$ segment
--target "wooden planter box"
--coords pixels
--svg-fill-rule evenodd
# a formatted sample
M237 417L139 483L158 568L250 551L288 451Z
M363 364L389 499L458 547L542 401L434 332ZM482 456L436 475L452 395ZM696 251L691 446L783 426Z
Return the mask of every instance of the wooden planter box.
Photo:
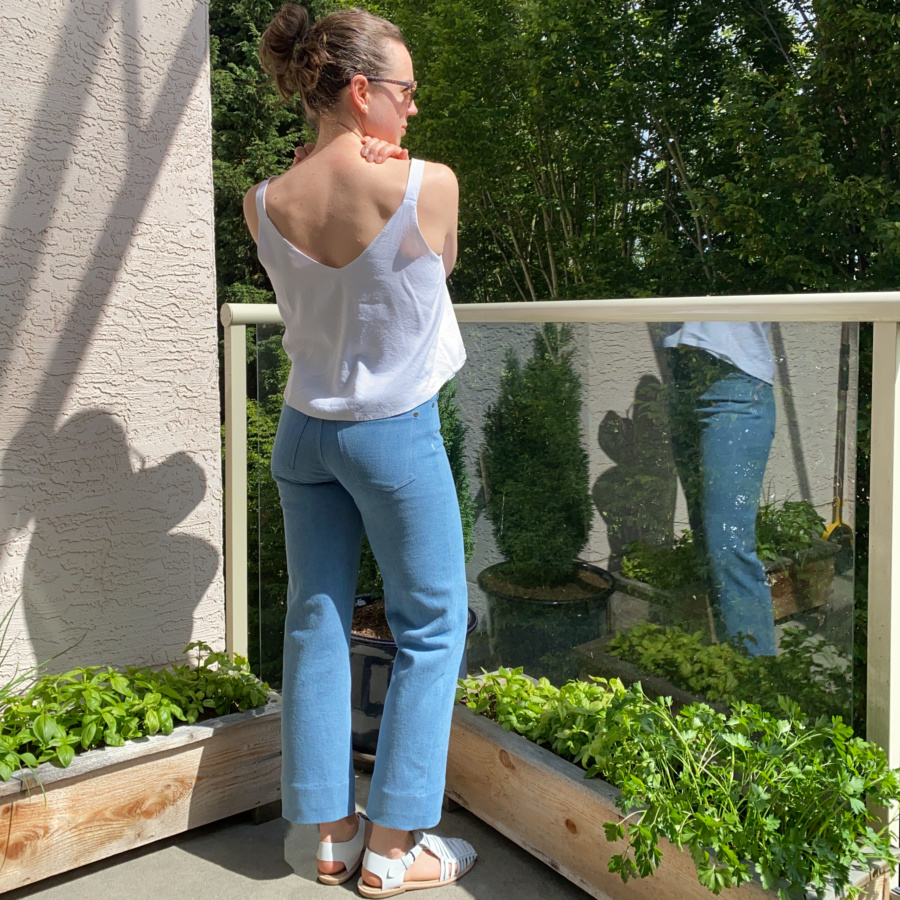
M767 581L771 591L774 621L778 621L794 614L819 607L831 601L835 573L834 558L839 546L817 540L815 548L798 559L784 557L764 563ZM705 630L712 629L712 616L708 596L702 587L686 588L676 591L665 590L628 578L617 572L613 574L618 590L638 599L646 601L656 607L651 613L650 620L664 623L673 615L678 619Z
M281 705L275 699L265 707L176 728L171 735L158 735L127 742L123 747L103 747L77 756L67 770L44 764L36 770L44 791L30 774L14 776L9 782L0 784L0 828L3 856L0 872L0 893L280 799Z
M446 789L448 796L557 871L593 897L605 900L712 900L713 895L699 883L690 853L662 843L663 861L653 877L622 882L619 876L608 872L609 857L623 850L623 843L607 843L603 829L604 822L621 822L624 816L614 804L620 792L600 779L585 779L582 769L461 706L455 709L450 744ZM869 873L861 872L855 883L865 887L865 900L889 900L890 880L885 866ZM722 893L721 898L740 900L777 900L777 894L754 882Z

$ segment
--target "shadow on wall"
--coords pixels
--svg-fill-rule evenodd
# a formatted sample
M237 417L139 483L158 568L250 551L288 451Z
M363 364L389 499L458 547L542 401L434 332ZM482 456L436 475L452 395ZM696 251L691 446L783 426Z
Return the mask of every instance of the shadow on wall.
M85 409L58 424L108 303L141 218L206 59L206 3L193 3L183 36L161 81L147 79L145 17L137 0L75 0L69 7L18 170L3 229L7 237L7 300L0 309L0 391L23 424L6 444L0 463L0 566L10 555L2 551L30 538L23 576L23 608L36 654L39 660L68 647L84 634L105 658L94 659L81 648L72 658L55 660L55 670L72 664L164 662L180 655L192 632L192 611L216 575L218 551L203 540L169 532L201 502L207 486L202 469L184 453L176 453L157 466L133 469L122 416L102 408ZM109 78L109 33L122 43L115 74L125 85L122 119L128 135L126 164L112 176L120 184L99 230L65 218L75 204L62 193L76 154L76 144L98 82ZM56 227L88 245L87 259L71 273L66 260L54 258L59 283L72 286L47 300L40 296L56 289L34 285L39 272L48 266ZM50 347L38 360L39 372L29 380L28 401L15 398L17 372L9 371L11 350L27 336L30 347ZM48 323L44 345L34 339L35 322ZM164 618L153 614L162 596L169 599Z
M154 657L165 647L164 660L181 651L191 638L193 608L183 602L172 606L171 597L202 597L214 579L219 561L215 547L196 537L170 533L203 500L207 481L201 468L185 453L173 454L160 464L133 471L124 428L112 414L95 409L72 416L58 431L28 448L28 466L38 464L45 477L30 491L31 539L23 574L23 602L30 638L38 659L43 660L74 645L88 631L92 645L107 648L116 656L124 647ZM54 668L63 669L86 664L83 646L54 660ZM16 469L15 455L6 457ZM164 620L157 612L166 609Z
M594 502L606 525L610 551L609 569L618 570L626 544L638 540L653 544L671 544L674 536L674 520L677 496L677 474L671 450L665 390L658 378L652 375L643 375L637 384L630 416L623 417L611 409L604 417L598 429L598 445L615 464L596 479L592 492Z

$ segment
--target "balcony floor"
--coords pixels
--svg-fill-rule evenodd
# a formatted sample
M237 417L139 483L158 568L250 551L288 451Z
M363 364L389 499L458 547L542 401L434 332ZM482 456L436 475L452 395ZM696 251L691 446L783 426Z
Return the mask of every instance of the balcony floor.
M129 900L168 900L171 896L223 900L321 900L357 897L356 878L337 889L316 883L314 858L317 836L314 826L295 829L289 846L302 862L296 875L284 860L284 837L287 824L282 818L255 826L247 816L237 816L7 893L8 900L30 897L36 900L95 900L99 897L123 897ZM434 896L447 900L502 900L511 896L519 900L586 900L588 895L462 808L445 814L435 833L468 839L480 853L476 867L456 885L440 889ZM357 775L357 797L364 803L369 784L369 775Z

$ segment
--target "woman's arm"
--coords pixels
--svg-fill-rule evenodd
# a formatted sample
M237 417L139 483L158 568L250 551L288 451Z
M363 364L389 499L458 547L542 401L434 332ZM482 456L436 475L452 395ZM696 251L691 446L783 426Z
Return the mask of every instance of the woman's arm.
M363 139L361 154L367 161L379 164L390 158L406 160L410 158L407 150L398 146L385 141L368 136ZM245 195L243 203L243 212L248 228L254 241L258 243L258 232L259 224L256 203L256 195L259 185L254 185ZM301 146L296 147L290 169L294 168L302 163L315 149L315 143L308 143ZM454 232L453 260L456 255Z
M418 202L418 219L423 236L433 251L441 253L446 275L450 274L456 262L458 248L457 244L459 189L455 173L446 165L428 162L426 166Z
M246 223L254 242L258 243L258 234L259 224L258 213L256 205L256 195L259 185L254 185L245 195L243 202L243 211Z

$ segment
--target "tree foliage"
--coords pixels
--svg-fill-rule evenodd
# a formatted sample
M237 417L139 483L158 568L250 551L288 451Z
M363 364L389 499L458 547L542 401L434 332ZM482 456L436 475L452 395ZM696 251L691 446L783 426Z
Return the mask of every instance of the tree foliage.
M460 252L450 289L456 302L626 296L897 288L900 265L900 20L895 0L373 0L316 0L308 5L315 16L339 6L362 5L395 21L404 31L416 65L420 114L411 121L408 142L412 154L449 163L457 173L461 189ZM281 105L255 59L257 37L280 3L269 0L211 0L214 160L219 300L269 301L272 297L241 218L241 197L251 184L284 168L304 127L290 106ZM867 485L859 479L858 508L865 523ZM858 557L865 559L865 531L857 539Z

